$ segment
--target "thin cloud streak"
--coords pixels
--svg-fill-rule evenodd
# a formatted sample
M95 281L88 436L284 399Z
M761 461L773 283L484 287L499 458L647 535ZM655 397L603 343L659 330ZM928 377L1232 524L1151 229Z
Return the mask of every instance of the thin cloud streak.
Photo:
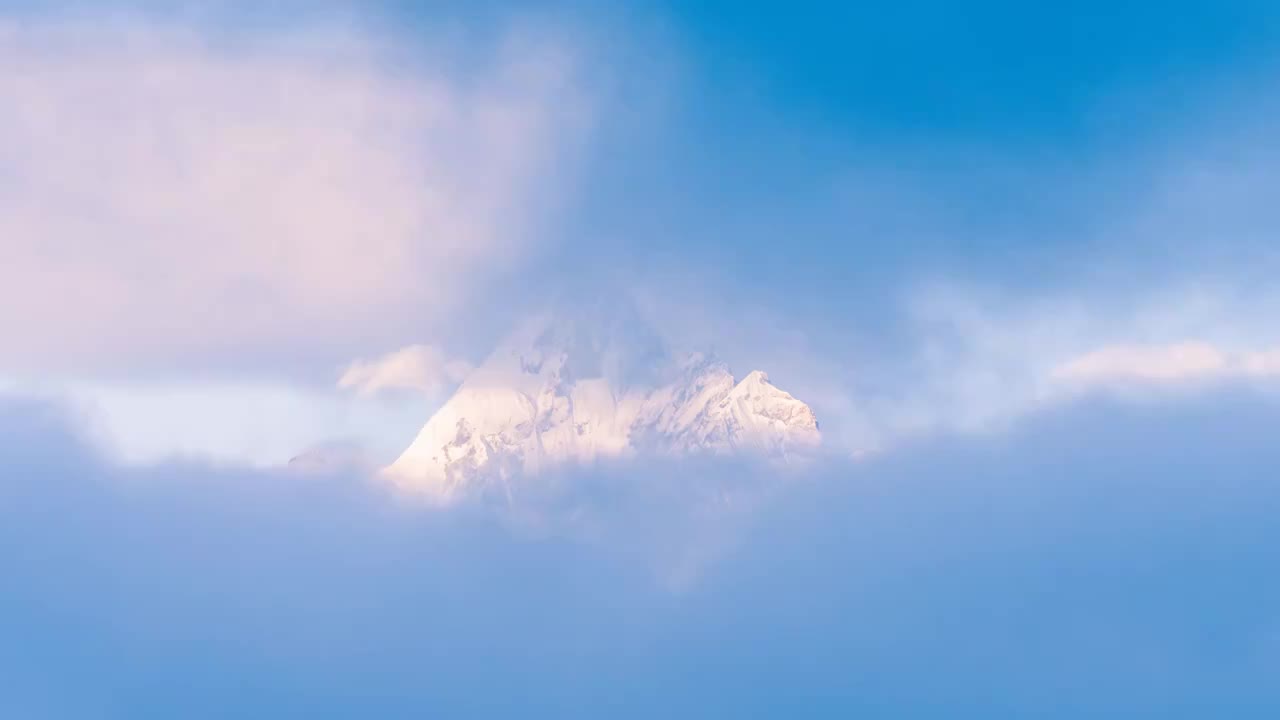
M418 344L412 345L371 360L357 360L345 369L338 381L338 387L369 395L391 390L414 390L435 398L443 389L459 384L472 370L472 366L465 360L448 358L438 347Z

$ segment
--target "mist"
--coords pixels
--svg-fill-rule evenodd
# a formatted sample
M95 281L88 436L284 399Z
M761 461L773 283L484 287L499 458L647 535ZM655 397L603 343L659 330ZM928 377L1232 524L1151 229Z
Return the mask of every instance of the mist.
M647 462L566 471L520 513L491 502L436 512L357 477L295 475L193 463L115 468L81 439L74 419L44 400L8 398L0 405L0 665L0 713L14 717L281 717L740 716L781 713L834 717L1265 717L1280 704L1274 672L1280 657L1280 586L1270 569L1280 537L1273 520L1280 507L1273 471L1280 454L1271 437L1280 406L1255 392L1228 391L1140 406L1092 398L1026 423L1012 434L944 437L860 462L828 461L785 475L743 461Z

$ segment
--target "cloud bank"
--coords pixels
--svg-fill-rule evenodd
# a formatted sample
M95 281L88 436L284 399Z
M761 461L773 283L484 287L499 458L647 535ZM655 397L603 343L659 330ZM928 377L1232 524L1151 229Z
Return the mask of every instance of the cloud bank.
M42 402L0 400L0 633L1 714L17 717L435 716L681 717L785 715L931 718L980 717L1271 717L1280 703L1273 678L1280 651L1280 584L1271 579L1280 497L1273 486L1275 405L1238 395L1139 412L1108 404L1082 405L1029 422L1012 439L935 442L871 462L815 470L738 521L717 524L716 513L672 518L672 507L716 507L690 500L715 487L751 481L747 468L712 464L585 473L543 515L561 522L538 525L472 508L424 515L351 478L302 477L180 463L125 470L105 463L82 444L66 416ZM663 573L699 552L698 572L673 585ZM1213 432L1228 421L1240 432Z
M0 372L83 372L170 364L180 357L184 368L257 355L318 353L347 360L369 345L394 346L422 333L527 250L565 177L563 160L587 118L586 96L576 81L573 50L564 40L515 28L505 37L475 44L465 73L443 41L427 53L324 27L272 34L199 33L180 25L142 20L93 22L0 19L0 91L9 109L0 119L0 227L5 259L0 266L0 329L9 348Z

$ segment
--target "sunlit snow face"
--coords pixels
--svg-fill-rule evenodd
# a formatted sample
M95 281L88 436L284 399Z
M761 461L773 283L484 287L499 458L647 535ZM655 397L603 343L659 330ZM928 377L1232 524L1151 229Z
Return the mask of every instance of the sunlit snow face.
M724 363L701 353L688 354L669 351L636 310L619 314L597 307L585 312L542 316L529 320L462 382L457 392L429 419L415 440L383 474L402 489L422 494L438 502L455 503L471 495L496 495L511 504L530 491L538 476L611 461L642 462L666 455L744 454L772 462L785 462L791 455L814 450L820 439L812 409L772 385L763 372L751 372L738 383ZM641 366L644 373L626 371Z

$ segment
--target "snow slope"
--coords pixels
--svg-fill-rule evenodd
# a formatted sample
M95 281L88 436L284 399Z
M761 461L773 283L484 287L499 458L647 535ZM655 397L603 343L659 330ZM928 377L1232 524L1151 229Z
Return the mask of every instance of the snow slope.
M766 374L758 370L737 381L724 363L702 353L672 354L634 318L614 319L590 317L569 322L538 318L513 335L464 381L450 400L433 415L407 450L382 473L400 486L447 500L470 491L509 493L512 481L564 463L589 463L595 459L649 452L670 454L748 452L779 458L820 444L817 418L808 406L770 383Z

